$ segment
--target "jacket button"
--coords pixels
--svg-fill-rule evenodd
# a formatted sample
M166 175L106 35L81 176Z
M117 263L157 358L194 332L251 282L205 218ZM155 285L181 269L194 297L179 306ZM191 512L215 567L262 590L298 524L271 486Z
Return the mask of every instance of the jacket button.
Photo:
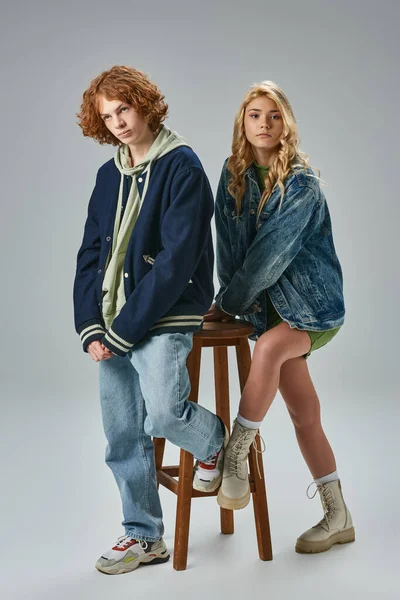
M143 178L141 177L139 177L138 180L139 183L142 183L143 182Z
M98 269L98 274L99 274L103 271L101 269Z
M129 275L126 271L124 274L125 279L126 278L130 277L129 276Z
M107 235L106 240L108 243L111 239L111 237L109 236L108 237Z
M253 209L251 209L250 212L251 215L254 215L255 214L255 210Z

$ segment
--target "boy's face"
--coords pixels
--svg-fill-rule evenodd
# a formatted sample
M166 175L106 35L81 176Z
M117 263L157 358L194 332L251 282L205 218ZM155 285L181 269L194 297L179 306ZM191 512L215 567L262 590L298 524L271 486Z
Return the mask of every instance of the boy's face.
M102 95L98 97L99 103L99 113L109 131L124 144L132 145L136 145L146 140L152 133L149 126L144 120L134 109L131 105L118 99L114 100L109 100Z

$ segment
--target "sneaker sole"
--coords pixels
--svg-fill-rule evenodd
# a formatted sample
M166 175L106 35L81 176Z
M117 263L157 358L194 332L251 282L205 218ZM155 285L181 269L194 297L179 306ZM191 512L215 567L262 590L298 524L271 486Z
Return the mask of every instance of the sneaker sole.
M217 501L219 505L223 508L231 510L239 510L245 508L249 504L250 500L250 489L248 489L247 494L239 498L231 498L224 496L221 489L220 489L217 496Z
M201 481L193 479L193 482L192 487L197 491L204 493L209 493L213 492L219 488L221 484L222 479L222 475L216 479L211 486L206 485L203 486ZM204 482L205 485L208 482Z
M341 544L350 543L355 541L355 533L354 526L348 529L337 533L332 536L328 539L320 542L312 542L303 540L300 538L298 539L296 544L295 549L297 553L318 553L323 552L328 550L335 544Z
M133 571L141 565L146 566L168 562L170 556L166 550L158 556L154 558L144 556L140 556L137 558L132 560L127 563L121 562L115 563L109 567L101 565L100 563L96 563L95 567L99 571L106 574L114 575L118 574L122 574Z

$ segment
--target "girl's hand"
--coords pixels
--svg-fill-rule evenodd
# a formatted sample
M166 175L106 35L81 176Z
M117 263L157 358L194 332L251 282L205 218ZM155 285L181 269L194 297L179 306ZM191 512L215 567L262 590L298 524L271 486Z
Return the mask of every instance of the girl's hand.
M214 302L208 311L204 316L204 321L218 321L225 322L234 321L235 319L233 316L226 313L217 307L215 303Z

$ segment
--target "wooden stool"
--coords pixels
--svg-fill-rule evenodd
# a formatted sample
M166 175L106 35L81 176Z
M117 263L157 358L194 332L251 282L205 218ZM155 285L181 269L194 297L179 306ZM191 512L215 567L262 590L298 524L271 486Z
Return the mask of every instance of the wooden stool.
M188 356L187 365L191 384L190 401L198 402L201 354L202 347L214 347L214 366L216 411L230 431L229 387L227 346L235 346L240 386L242 392L250 370L251 358L248 337L254 330L248 322L236 321L227 323L217 322L205 322L202 329L194 334L192 350ZM193 455L181 448L180 455L180 464L176 466L162 466L165 443L164 438L154 438L156 468L158 484L162 485L177 495L177 505L175 529L175 540L173 565L175 570L186 570L187 560L191 503L191 498L217 496L218 490L208 494L196 491L192 488L193 470ZM253 501L259 556L262 561L272 560L272 550L262 458L259 462L259 474L257 468L257 458L255 449L251 446L249 457L250 475L250 485ZM220 508L221 532L225 534L234 534L233 511ZM259 435L256 439L257 450L261 451Z

